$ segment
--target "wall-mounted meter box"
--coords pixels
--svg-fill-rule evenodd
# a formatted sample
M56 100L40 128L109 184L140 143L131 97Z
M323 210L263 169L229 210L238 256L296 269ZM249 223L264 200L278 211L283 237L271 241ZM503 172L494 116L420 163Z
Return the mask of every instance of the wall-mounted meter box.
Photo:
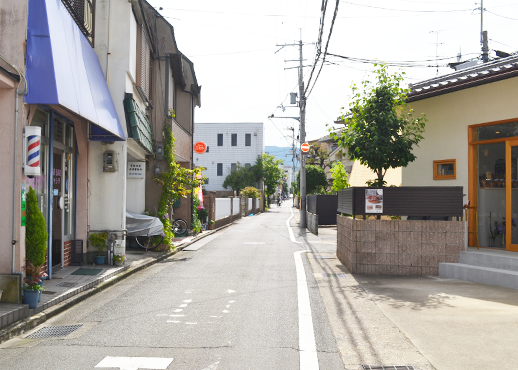
M103 172L117 172L118 170L118 162L117 153L112 150L108 150L104 152L103 157Z
M161 161L164 159L164 145L158 144L157 143L155 150L155 156L156 160Z

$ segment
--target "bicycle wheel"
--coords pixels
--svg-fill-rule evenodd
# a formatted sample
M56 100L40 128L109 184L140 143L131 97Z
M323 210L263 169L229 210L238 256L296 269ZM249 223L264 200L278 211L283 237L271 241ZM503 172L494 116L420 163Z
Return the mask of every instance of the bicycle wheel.
M188 230L186 221L182 219L177 219L173 222L172 226L172 230L175 235L176 236L185 234Z
M136 236L135 238L138 245L143 248L147 250L152 250L158 247L161 243L163 239L164 238L160 235L154 235L150 236Z

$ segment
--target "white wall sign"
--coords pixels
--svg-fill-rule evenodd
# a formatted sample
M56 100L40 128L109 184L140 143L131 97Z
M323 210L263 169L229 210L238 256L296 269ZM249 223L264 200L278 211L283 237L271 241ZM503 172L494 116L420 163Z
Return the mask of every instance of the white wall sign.
M127 177L128 178L144 179L145 162L128 162Z

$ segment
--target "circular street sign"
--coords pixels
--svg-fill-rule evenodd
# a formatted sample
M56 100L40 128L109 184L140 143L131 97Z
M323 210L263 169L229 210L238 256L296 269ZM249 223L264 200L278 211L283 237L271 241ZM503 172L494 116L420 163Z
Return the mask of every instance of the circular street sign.
M301 150L304 152L308 152L310 148L309 144L307 143L303 143L301 146Z
M199 154L201 154L205 153L206 149L207 149L207 145L203 142L199 141L194 144L194 151Z

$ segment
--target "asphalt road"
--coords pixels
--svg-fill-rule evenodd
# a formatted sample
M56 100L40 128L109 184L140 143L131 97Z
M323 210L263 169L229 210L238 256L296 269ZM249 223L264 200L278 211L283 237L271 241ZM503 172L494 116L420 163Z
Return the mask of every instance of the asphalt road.
M0 369L139 369L202 370L288 369L327 370L344 369L306 253L300 253L302 271L296 270L297 252L307 248L301 243L294 243L290 237L286 223L292 212L289 202L278 208L273 208L268 212L244 219L237 224L218 233L217 237L202 239L186 251L136 274L86 300L37 328L33 332L49 326L82 325L66 337L29 339L25 335L0 345ZM317 366L311 364L312 351L299 351L301 347L311 348L312 339L316 348L315 357L319 361ZM306 314L300 296L303 291L309 296L310 308ZM294 238L300 240L298 230L294 230ZM305 281L300 280L305 271Z

